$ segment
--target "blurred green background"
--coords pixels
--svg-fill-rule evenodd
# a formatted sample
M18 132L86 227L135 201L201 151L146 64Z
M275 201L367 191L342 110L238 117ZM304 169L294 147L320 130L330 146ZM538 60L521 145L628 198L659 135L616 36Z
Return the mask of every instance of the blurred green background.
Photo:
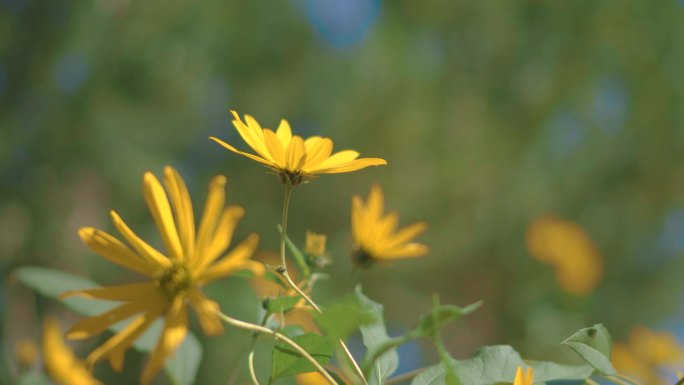
M16 373L15 345L19 340L38 337L42 315L59 314L64 329L77 318L54 301L45 300L10 280L12 268L27 265L49 266L83 275L105 284L138 279L91 252L79 242L76 230L85 224L111 231L107 210L114 208L146 239L159 242L141 194L141 176L148 169L160 175L164 164L176 166L189 184L196 208L202 206L209 178L218 173L228 176L228 201L244 206L247 214L238 230L239 238L256 231L262 236L261 250L276 250L283 188L265 169L208 141L213 135L245 149L225 110L252 114L267 128L286 117L297 134L331 136L337 149L353 148L365 156L384 157L390 165L348 174L323 177L296 189L291 210L290 236L302 245L306 229L327 233L334 263L317 296L324 302L346 287L351 269L349 215L351 196L366 196L373 181L383 185L388 207L400 211L403 224L426 219L430 230L419 239L433 248L429 256L355 274L370 297L384 303L392 334L408 329L431 304L435 291L444 303L466 304L483 298L485 307L443 333L454 357L468 357L479 345L511 343L527 357L573 360L558 343L581 327L602 321L619 341L637 324L684 335L684 73L684 2L680 0L645 1L457 1L303 0L274 2L121 0L86 1L0 0L0 249L2 340L3 357L0 382L9 383ZM548 213L579 224L600 250L604 271L600 285L589 295L573 295L560 288L552 269L531 258L524 241L529 222ZM225 384L228 380L227 366L237 361L235 372L246 366L239 352L250 336L231 330L221 338L208 340L197 384ZM255 320L258 304L244 279L230 279L211 291L228 313ZM115 374L103 363L94 372L107 383L135 383L144 356L130 351L124 374ZM400 352L402 372L433 362L435 354L429 344L414 343ZM97 338L77 345L80 357L99 343ZM238 373L236 383L245 383L247 372Z

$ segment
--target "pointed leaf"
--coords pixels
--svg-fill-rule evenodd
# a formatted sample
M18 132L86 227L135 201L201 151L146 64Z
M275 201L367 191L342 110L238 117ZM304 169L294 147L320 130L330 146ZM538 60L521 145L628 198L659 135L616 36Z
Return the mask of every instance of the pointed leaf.
M601 324L597 324L591 327L582 329L561 343L568 346L584 359L587 363L596 369L600 374L608 376L617 374L610 361L612 345L612 339L606 328Z
M360 285L355 288L355 294L359 305L373 315L374 321L360 327L363 343L368 348L367 355L372 353L376 349L380 348L393 340L387 333L384 321L382 305L371 300L362 293ZM399 357L394 346L389 349L372 363L369 379L369 385L376 385L381 384L395 372L399 363Z

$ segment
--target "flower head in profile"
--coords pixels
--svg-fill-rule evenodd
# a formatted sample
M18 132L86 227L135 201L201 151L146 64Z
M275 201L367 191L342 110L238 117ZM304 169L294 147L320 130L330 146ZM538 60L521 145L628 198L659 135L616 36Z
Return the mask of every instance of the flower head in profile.
M68 331L67 338L82 339L101 333L114 324L133 318L125 327L91 353L86 360L89 365L106 358L115 370L122 370L125 353L135 340L143 334L157 317L165 317L164 327L157 343L141 375L141 383L148 384L167 358L174 352L186 336L188 325L188 305L192 306L205 333L211 335L219 334L224 331L218 315L219 305L206 297L200 290L203 285L242 269L250 269L256 272L263 272L263 266L250 259L258 243L258 235L252 234L221 258L230 244L234 229L245 212L238 206L224 206L226 177L218 176L211 181L203 214L197 231L189 193L183 180L175 169L167 166L164 170L164 187L152 173L145 173L143 180L144 197L165 246L164 252L155 249L136 235L115 212L111 212L112 221L126 243L103 231L89 227L81 228L79 234L83 242L96 252L108 260L147 277L144 282L67 292L63 296L78 295L88 298L122 302L118 306L98 316L81 320Z
M255 154L240 151L226 142L214 137L209 138L231 151L254 160L270 168L276 172L284 184L294 186L319 174L329 174L351 172L371 166L383 165L387 163L384 159L376 158L364 158L358 159L359 153L352 150L346 150L333 153L333 143L331 139L314 135L304 140L301 136L293 135L289 124L285 119L281 120L278 129L274 131L268 128L262 128L258 122L250 115L245 115L244 122L235 111L231 111L233 118L233 124L244 141L251 147Z
M412 241L415 237L424 232L427 227L426 222L418 222L397 231L398 214L394 212L384 213L384 197L380 186L376 184L372 186L369 196L365 204L360 196L354 196L352 202L352 213L351 217L354 254L354 262L361 266L368 266L375 262L385 262L397 259L403 259L419 257L426 255L429 249L426 245Z
M43 356L44 364L49 376L60 385L102 385L102 383L94 378L87 369L85 363L75 357L72 350L64 343L58 321L51 317L44 320L42 341L43 347Z
M516 372L516 375L514 380L513 385L532 385L533 383L533 369L528 367L526 371L523 374L523 369L519 366Z

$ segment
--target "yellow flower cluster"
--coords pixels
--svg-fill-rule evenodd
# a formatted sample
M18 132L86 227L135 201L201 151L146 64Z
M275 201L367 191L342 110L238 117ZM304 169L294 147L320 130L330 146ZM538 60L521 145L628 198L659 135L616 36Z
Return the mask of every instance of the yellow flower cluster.
M250 259L258 244L258 235L252 234L226 254L235 228L245 211L239 206L225 206L225 177L217 176L211 181L205 207L197 228L191 199L187 186L177 171L167 166L164 170L163 184L149 171L143 178L144 197L165 249L158 250L143 240L112 210L111 219L123 241L99 229L84 227L78 231L82 241L94 251L114 263L147 277L145 281L125 285L101 287L64 293L63 297L78 295L87 298L118 302L118 306L100 315L81 320L67 332L69 339L84 339L101 333L120 322L130 320L126 326L87 356L85 365L63 353L64 361L48 365L49 371L57 373L59 384L81 385L100 384L95 380L86 376L86 368L105 358L117 372L123 368L126 352L157 318L164 317L164 328L141 375L141 384L149 384L169 356L174 353L186 336L188 328L188 308L192 307L205 334L214 335L223 332L218 304L205 296L201 290L204 285L239 270L252 270L257 276L264 273L264 265ZM329 138L316 136L305 139L293 134L287 121L283 119L276 131L261 127L255 119L246 114L244 123L233 110L233 122L240 135L257 154L243 152L216 138L210 138L229 150L255 160L276 172L286 186L292 187L317 175L350 172L370 166L387 164L383 158L358 158L359 152L349 150L332 153L333 143ZM357 258L366 261L381 261L422 256L428 251L426 246L409 242L426 228L422 222L396 232L397 214L393 213L383 216L383 197L379 186L374 186L366 205L356 196L353 201L352 224ZM307 252L313 256L325 255L325 236L311 233L307 237ZM51 325L48 340L50 351L64 351L64 345L56 339L54 329ZM302 300L298 308L307 307Z
M665 332L655 332L642 325L633 329L630 333L628 343L617 343L613 344L612 361L616 369L620 372L627 374L648 385L664 385L670 383L661 377L661 370L668 369L673 373L684 365L684 349L672 334Z
M592 293L600 283L603 275L603 263L598 249L590 238L578 224L551 216L543 216L536 219L529 225L526 238L528 250L533 257L539 261L554 267L559 284L567 292L576 295L586 295Z

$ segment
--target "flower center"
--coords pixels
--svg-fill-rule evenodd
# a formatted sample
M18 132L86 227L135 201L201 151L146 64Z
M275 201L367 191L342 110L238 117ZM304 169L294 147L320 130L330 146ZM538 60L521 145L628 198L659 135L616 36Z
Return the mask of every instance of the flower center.
M357 265L361 267L366 268L370 267L375 261L372 255L361 247L354 249L352 256L353 262Z
M191 276L189 270L184 264L174 263L170 268L162 273L157 279L157 284L171 300L179 295L184 293L191 287Z
M280 176L281 183L292 186L295 186L299 184L303 181L303 175L301 171L294 171L290 170L280 169L278 172L279 178Z

